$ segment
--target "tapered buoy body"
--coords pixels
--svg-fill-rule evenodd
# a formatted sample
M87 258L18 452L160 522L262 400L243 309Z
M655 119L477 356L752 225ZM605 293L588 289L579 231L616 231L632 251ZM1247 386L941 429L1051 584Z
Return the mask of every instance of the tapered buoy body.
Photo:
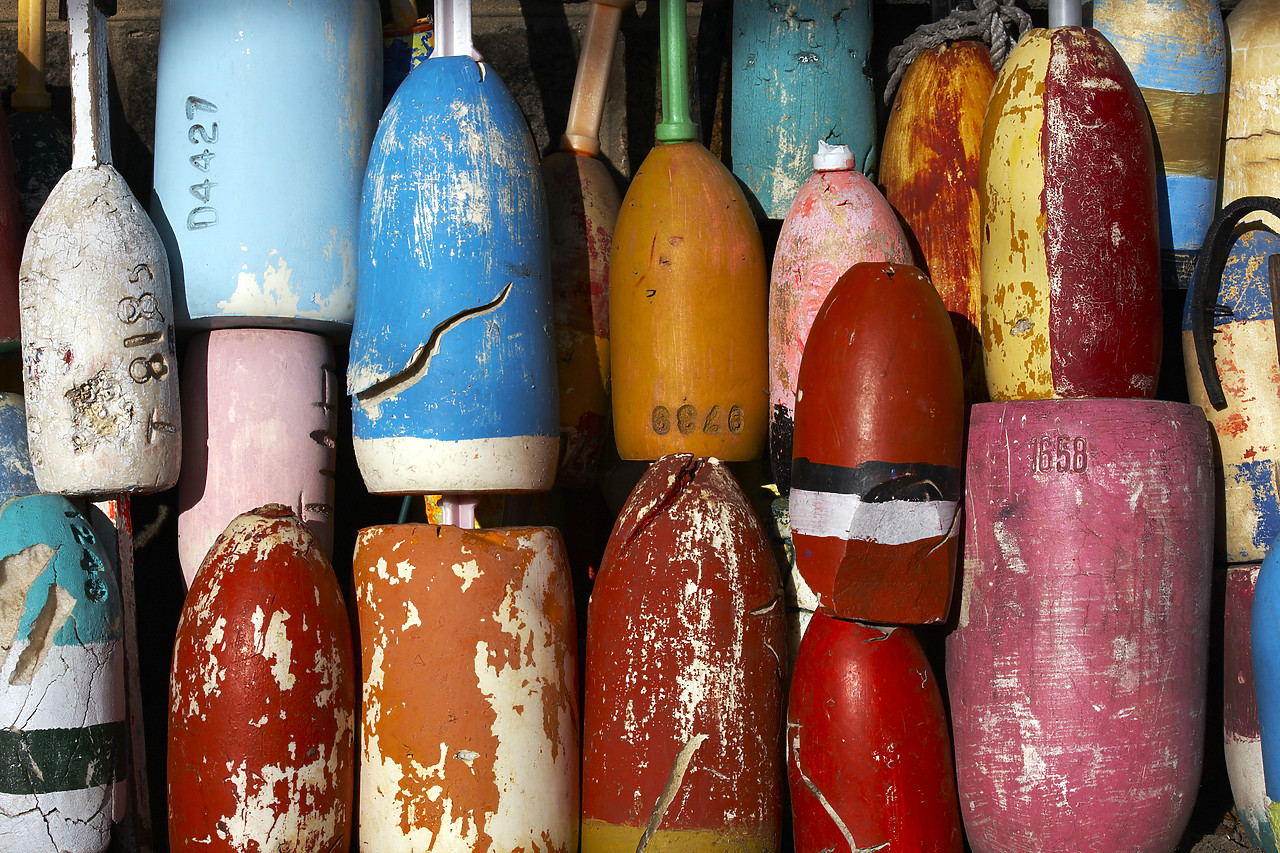
M176 0L162 7L157 73L154 190L151 207L170 254L179 319L186 328L273 326L345 334L354 313L358 213L366 161L381 107L381 26L378 5L372 0L299 4L283 0L240 0L221 4Z
M24 252L20 285L24 379L31 461L41 491L74 494L102 494L158 491L171 487L177 480L181 447L173 304L166 256L157 231L111 163L107 129L106 46L100 16L85 3L75 2L71 19L73 100L77 122L73 168L59 181L32 226Z
M842 618L900 624L944 621L949 613L958 543L964 404L959 353L945 307L926 277L912 266L858 263L836 283L813 324L799 376L790 517L797 567L825 610Z
M769 456L776 482L781 490L789 488L797 381L804 350L814 319L833 286L854 264L862 262L911 263L911 251L894 212L874 185L854 168L854 158L847 150L820 142L813 158L815 169L801 187L782 224L773 261L769 293Z
M1213 523L1210 432L1198 408L1184 404L1136 400L1043 401L973 406L967 452L965 557L957 629L947 638L947 672L959 795L968 840L975 853L1011 853L1030 849L1167 853L1175 849L1190 816L1200 779L1203 752Z
M1219 0L1093 0L1093 24L1115 47L1134 76L1150 115L1157 142L1157 163L1163 286L1189 288L1197 255L1216 208L1226 81L1225 31Z
M537 157L524 118L496 72L464 56L433 56L415 69L397 91L381 123L370 160L362 206L360 288L347 383L352 400L355 453L366 485L371 492L528 492L548 489L554 480L559 432L547 247L547 214Z
M1095 30L1077 27L1031 30L1008 56L997 79L984 125L982 151L982 330L988 391L993 400L1087 397L1153 397L1162 347L1158 220L1154 150L1147 114L1139 90L1115 49Z
M1263 758L1251 648L1251 615L1260 564L1233 565L1228 569L1225 594L1223 696L1225 761L1237 814L1250 842L1268 853L1276 853L1277 847L1268 817Z
M582 823L582 853L618 853L643 847L689 851L779 851L782 801L782 674L786 653L781 581L764 533L745 496L722 462L680 455L663 458L649 468L631 494L616 523L596 580L588 616Z
M1280 497L1276 486L1280 463L1280 369L1268 258L1280 252L1280 236L1255 224L1237 230L1224 221L1218 247L1205 245L1200 263L1207 264L1216 253L1219 265L1195 279L1188 296L1182 322L1182 342L1189 400L1203 409L1217 437L1221 487L1225 559L1231 563L1260 562L1280 532ZM1220 389L1225 406L1215 405L1208 391L1197 354L1197 326L1205 342L1211 381Z
M1226 18L1227 40L1230 49L1226 123L1222 170L1222 201L1224 205L1246 196L1280 196L1280 182L1275 168L1280 159L1280 7L1267 0L1242 0ZM1280 218L1264 217L1272 229L1280 227Z
M899 86L886 126L880 178L888 202L900 214L921 255L917 262L926 272L949 310L961 356L968 403L987 400L981 331L981 182L980 159L984 116L996 78L987 45L976 41L959 41L938 46L916 57Z
M336 406L343 404L333 351L322 336L287 330L224 330L197 335L188 346L183 371L184 421L187 425L183 470L178 492L178 550L184 578L188 587L214 541L237 515L268 503L284 504L306 523L324 554L332 554L334 515L334 471L336 460Z
M762 241L745 199L729 171L697 142L660 143L646 157L626 193L615 230L610 267L610 322L614 435L623 459L655 460L670 453L685 452L732 461L755 459L764 448L767 432L767 272Z
M40 491L34 479L28 450L25 405L22 395L10 392L0 393L0 503L11 498L35 494Z
M354 653L345 605L329 562L304 524L285 506L268 505L237 516L215 543L187 595L177 633L170 682L168 754L168 804L169 844L174 851L242 851L287 849L305 853L347 849L353 813L355 702Z
M0 764L0 803L6 816L0 823L0 846L15 853L103 853L111 840L112 824L124 818L128 734L125 713L121 599L109 557L88 522L63 496L37 495L9 500L0 509L0 566L4 579L0 639L5 653L0 668L0 741L5 745Z
M542 850L551 853L574 853L578 848L579 794L579 741L577 641L572 585L560 535L552 528L461 529L457 527L414 524L367 528L357 538L354 568L363 660L362 755L359 846L368 853L413 853L425 850L491 851Z
M918 641L909 627L877 628L816 613L805 635L793 674L787 713L787 756L796 852L807 853L844 848L861 850L894 849L961 853L963 847L950 740L940 690Z
M863 172L874 172L877 164L876 108L869 68L872 32L872 4L867 0L842 0L836 4L809 0L783 5L763 0L744 0L733 5L731 70L732 112L730 148L733 172L747 186L757 216L782 220L808 174L807 161L816 139L849 146Z

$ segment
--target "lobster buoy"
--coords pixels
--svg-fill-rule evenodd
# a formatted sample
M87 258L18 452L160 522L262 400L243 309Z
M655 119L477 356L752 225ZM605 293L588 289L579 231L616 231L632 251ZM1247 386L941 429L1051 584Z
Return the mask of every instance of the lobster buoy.
M109 847L113 824L123 820L126 803L126 759L129 735L126 720L121 598L109 555L82 514L64 497L44 494L12 499L0 506L0 565L4 578L0 635L3 657L0 663L0 746L0 789L6 816L0 823L0 843L6 850L57 853L101 853Z
M769 456L776 484L785 493L790 486L797 381L803 353L814 319L834 284L857 262L911 263L911 251L893 210L872 183L855 168L854 158L847 146L831 146L820 140L812 160L815 169L799 190L783 221L772 265L769 295L769 391L770 395Z
M595 582L588 615L583 757L582 853L614 853L645 848L690 851L729 849L778 853L781 843L783 795L782 732L782 674L787 654L780 578L766 536L745 496L725 466L717 460L675 454L653 463L637 484L617 520Z
M1097 397L1153 397L1156 391L1162 336L1158 214L1154 150L1147 113L1140 92L1119 54L1095 29L1067 26L1029 31L1010 54L998 75L984 125L982 151L982 330L988 391L992 400Z
M187 587L215 540L236 515L269 503L285 505L307 525L324 554L332 554L336 455L336 406L343 404L333 351L325 339L312 333L275 329L225 329L197 335L188 345L183 375L183 419L187 425L182 476L178 488L178 555Z
M972 407L967 454L965 551L957 629L947 638L946 661L959 796L968 840L975 853L1014 853L1028 850L1135 851L1171 853L1186 828L1199 785L1203 758L1213 525L1210 431L1199 408L1185 404L1139 400L1048 400L982 404Z
M1268 816L1263 757L1252 659L1251 615L1260 568L1260 563L1229 566L1226 579L1224 633L1224 734L1225 762L1238 817L1250 842L1268 853L1277 853L1277 847Z
M1113 44L1133 74L1151 118L1156 139L1163 281L1165 288L1189 288L1197 257L1217 205L1227 63L1224 27L1219 0L1093 0L1093 25Z
M577 634L572 586L560 534L553 528L508 528L469 531L453 525L404 524L367 528L358 535L354 566L364 676L361 747L360 846L366 853L414 853L427 850L539 850L569 853L578 849L580 756L577 678Z
M0 391L0 504L11 498L35 494L40 491L34 479L28 450L25 405L21 394Z
M857 263L836 283L814 322L799 375L790 516L796 564L807 585L827 612L842 618L897 624L945 621L950 609L958 542L964 419L964 399L959 354L947 311L928 279L913 266Z
M1222 152L1222 201L1224 205L1247 196L1280 196L1280 186L1275 167L1280 158L1280 7L1268 0L1242 0L1226 18L1227 40L1230 51L1225 136ZM1269 214L1264 219L1272 229L1280 228L1280 220Z
M662 122L656 129L658 142L641 165L625 195L615 230L611 259L609 301L614 435L621 459L654 460L675 452L735 461L753 460L763 452L767 435L767 271L762 240L743 193L731 173L695 139L695 125L689 120L685 0L662 0Z
M347 381L352 401L355 454L367 488L374 493L532 492L546 490L554 483L559 433L547 237L547 210L537 156L523 115L494 69L470 57L469 16L461 45L448 42L437 18L436 49L400 86L382 118L369 162L361 210L360 280Z
M75 494L109 494L161 491L177 481L181 449L173 306L166 255L156 230L112 164L107 123L108 111L104 23L90 0L72 0L70 22L73 105L76 119L73 167L54 188L31 228L23 258L20 284L24 378L30 452L35 478L42 491Z
M170 255L180 322L188 329L271 326L345 335L354 314L361 183L381 104L382 59L380 13L375 0L321 0L304 4L283 0L235 0L214 5L196 0L170 0L161 9L156 101L154 191L151 207Z
M922 53L912 62L899 87L886 125L880 177L887 200L900 215L920 251L919 265L926 271L950 313L962 359L967 402L973 403L987 400L981 332L981 183L980 160L984 117L996 77L989 48L981 42L966 40L943 44Z
M355 704L354 653L346 610L336 577L313 535L286 506L267 505L235 517L211 549L185 600L175 642L170 683L167 785L170 845L173 851L290 849L303 853L325 853L349 848L353 812Z
M787 713L788 770L796 853L838 850L910 850L961 853L963 846L949 735L940 689L917 638L908 627L875 627L831 617L822 612L815 614L801 644L793 674Z
M874 172L878 155L875 101L869 69L872 34L872 3L868 0L844 0L834 3L806 0L782 4L765 0L739 0L733 4L731 71L731 157L733 173L745 184L762 218L783 219L807 176L806 162L815 138L850 147L863 172Z

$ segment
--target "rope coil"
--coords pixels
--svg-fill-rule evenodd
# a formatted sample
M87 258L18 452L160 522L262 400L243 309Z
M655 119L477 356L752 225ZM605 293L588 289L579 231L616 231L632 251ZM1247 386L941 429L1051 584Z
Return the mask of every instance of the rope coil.
M943 19L920 27L900 45L889 53L888 66L891 71L884 97L885 104L890 104L898 85L910 64L922 53L950 41L969 40L981 40L990 46L993 69L998 71L1013 47L1032 26L1031 15L1015 5L1015 0L976 0L976 9L956 9Z

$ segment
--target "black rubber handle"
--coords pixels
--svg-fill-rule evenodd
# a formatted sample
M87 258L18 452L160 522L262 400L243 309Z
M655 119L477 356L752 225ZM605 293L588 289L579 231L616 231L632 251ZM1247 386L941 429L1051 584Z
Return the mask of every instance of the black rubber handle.
M1226 408L1226 401L1217 369L1213 348L1214 322L1222 275L1235 239L1235 229L1241 220L1254 212L1265 212L1280 217L1280 199L1260 196L1239 198L1225 207L1212 222L1205 237L1189 295L1191 302L1191 328L1198 366L1210 404L1216 409ZM1273 315L1276 309L1276 282L1273 276L1271 287Z

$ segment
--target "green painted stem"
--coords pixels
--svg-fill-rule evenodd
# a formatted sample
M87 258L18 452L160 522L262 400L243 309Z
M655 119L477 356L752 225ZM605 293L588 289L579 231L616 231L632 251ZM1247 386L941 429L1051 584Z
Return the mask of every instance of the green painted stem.
M656 128L656 137L659 142L669 143L693 141L696 137L696 127L690 118L689 97L689 80L687 62L687 0L661 0L660 36L661 54L662 121Z

